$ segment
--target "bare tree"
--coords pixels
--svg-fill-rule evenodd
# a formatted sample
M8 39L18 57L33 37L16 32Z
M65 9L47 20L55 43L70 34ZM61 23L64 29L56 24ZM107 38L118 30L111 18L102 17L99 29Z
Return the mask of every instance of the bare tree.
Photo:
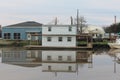
M86 18L85 20L84 16L80 16L80 18L78 15L76 19L75 17L75 26L76 24L78 28L78 32L82 33L82 28L86 26Z

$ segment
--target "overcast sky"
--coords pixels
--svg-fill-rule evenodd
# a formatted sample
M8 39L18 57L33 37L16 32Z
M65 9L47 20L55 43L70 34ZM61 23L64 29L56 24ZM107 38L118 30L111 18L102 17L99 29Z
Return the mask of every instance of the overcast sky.
M77 9L79 9L79 16L84 16L87 22L87 24L96 25L112 25L110 24L114 23L114 16L117 16L117 22L120 22L120 0L0 0L0 24L4 26L18 23L28 21L34 21L39 22L45 24L49 24L53 22L56 16L58 18L59 24L69 24L70 22L70 16L73 16L74 19L76 16Z

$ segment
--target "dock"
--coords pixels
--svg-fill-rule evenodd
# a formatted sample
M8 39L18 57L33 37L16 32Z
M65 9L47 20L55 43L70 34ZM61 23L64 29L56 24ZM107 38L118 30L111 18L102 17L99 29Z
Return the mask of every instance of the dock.
M66 47L54 46L55 47L50 46L46 46L34 45L28 45L23 47L28 50L73 50L86 49L92 49L92 46L87 46L77 47L79 46L75 47Z

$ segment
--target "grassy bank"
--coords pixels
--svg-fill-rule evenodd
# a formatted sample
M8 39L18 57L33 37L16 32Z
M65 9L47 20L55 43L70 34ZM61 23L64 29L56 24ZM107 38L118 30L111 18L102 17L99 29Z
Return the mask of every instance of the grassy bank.
M35 41L22 40L2 40L1 38L0 42L0 46L14 46L21 47L27 45L41 45L41 42Z
M41 45L41 42L36 41L32 41L24 40L25 41L18 40L20 41L16 40L2 40L1 38L0 42L0 46L11 46L22 47L28 45ZM100 47L105 48L109 48L108 44L107 43L109 42L105 41L103 42L93 42L93 48L102 48ZM77 41L77 46L86 46L87 44L87 42L83 41L79 41L78 43Z

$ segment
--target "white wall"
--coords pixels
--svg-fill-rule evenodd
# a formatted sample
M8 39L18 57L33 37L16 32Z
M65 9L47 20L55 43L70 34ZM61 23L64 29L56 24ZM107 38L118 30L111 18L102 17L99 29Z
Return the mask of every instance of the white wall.
M76 35L76 26L66 25L45 25L47 26L43 25L42 30L42 34L72 34ZM72 31L69 31L69 26L73 27L72 28ZM51 27L51 31L48 31L48 27Z
M76 36L42 36L42 46L49 46L62 47L76 47ZM60 43L58 40L58 37L62 37L63 39ZM47 37L51 37L52 38L50 42L47 41ZM67 39L67 37L72 37L71 41L68 42Z
M76 30L76 26L67 25L43 25L42 28L42 46L49 46L58 47L56 46L61 47L75 47L76 45L76 32L77 34ZM52 37L52 41L50 42L47 41L47 37ZM58 41L58 37L63 37L63 41L61 42ZM72 37L72 41L68 42L67 39L67 37ZM70 31L69 32L69 27L71 26L72 30ZM48 28L51 27L51 31L48 31Z
M42 51L42 61L45 62L59 62L57 61L62 62L76 62L76 51ZM62 60L60 61L58 60L58 56L62 56ZM71 56L71 61L68 61L67 57L70 56ZM51 56L51 60L49 61L47 58L47 56Z

